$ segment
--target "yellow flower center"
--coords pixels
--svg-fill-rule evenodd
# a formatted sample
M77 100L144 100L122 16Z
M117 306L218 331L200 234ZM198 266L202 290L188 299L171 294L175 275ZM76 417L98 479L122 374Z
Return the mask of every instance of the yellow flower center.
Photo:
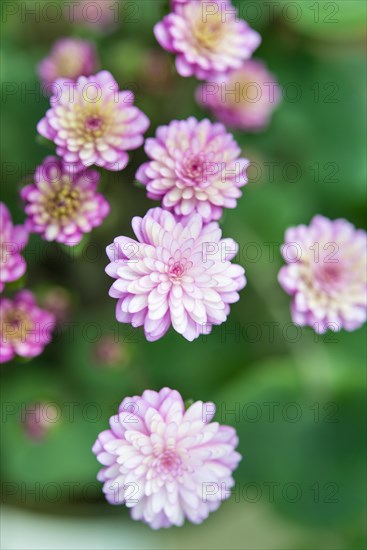
M93 142L97 139L102 137L107 134L114 120L115 106L113 100L106 102L100 100L96 102L89 102L86 100L80 103L76 103L73 108L72 119L72 123L71 127L77 141L83 143Z
M67 222L75 218L80 208L81 200L80 191L74 187L68 176L63 175L58 183L53 186L52 190L48 195L43 207L44 212L48 214L51 219L60 222Z
M6 311L6 312L1 322L2 342L7 343L19 341L25 341L28 331L32 328L33 324L28 314L24 310L20 308L15 307Z
M201 13L201 16L196 22L193 29L195 39L197 43L200 47L208 50L212 50L216 48L221 40L223 33L223 23L221 20L221 14L214 14L206 18L208 19L204 22Z
M57 69L60 76L73 78L76 75L78 75L81 69L81 65L80 56L76 55L71 55L69 50L65 52L58 52L56 59Z

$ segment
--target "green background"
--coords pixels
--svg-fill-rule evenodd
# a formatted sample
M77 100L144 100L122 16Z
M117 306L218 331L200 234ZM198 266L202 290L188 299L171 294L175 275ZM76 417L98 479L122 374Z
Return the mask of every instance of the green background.
M262 34L263 42L254 57L263 58L284 89L283 100L266 131L258 134L234 132L243 152L258 167L249 169L250 180L236 209L226 212L221 223L224 235L239 241L241 249L239 261L246 269L248 284L224 326L190 344L172 330L159 343L146 343L142 332L120 325L118 338L124 358L112 367L95 362L94 353L101 336L117 334L114 301L107 296L111 281L105 274L104 247L118 235L132 235L131 216L144 214L154 204L134 181L135 170L146 159L143 149L132 152L129 167L121 173L102 172L101 188L112 206L111 216L88 237L92 248L77 251L73 257L64 246L46 244L37 236L32 236L25 254L29 265L25 285L41 296L55 284L69 290L72 304L69 321L76 324L74 332L64 326L42 356L30 362L15 361L1 366L2 407L2 482L18 484L14 495L3 494L3 502L56 514L115 516L121 519L121 535L129 515L123 507L112 508L103 502L100 485L94 481L99 467L90 448L123 397L167 385L179 390L186 399L214 400L218 406L217 419L238 429L243 460L234 476L238 485L233 496L200 527L188 525L165 533L151 533L148 527L134 523L134 530L148 532L152 544L181 548L364 549L365 499L365 330L316 336L311 329L296 330L290 323L289 299L276 282L282 261L278 250L287 227L309 222L314 214L346 218L360 228L365 224L365 46L364 25L367 7L363 1L330 2L274 2L274 17L269 16L270 2L237 2L242 15ZM121 1L120 22L114 33L106 35L60 21L53 23L22 16L22 7L35 2L10 2L20 8L17 14L5 17L2 2L1 67L2 87L1 194L17 223L25 220L18 191L50 150L36 140L36 125L48 107L48 100L40 94L35 67L57 38L70 35L90 37L97 45L102 68L111 71L122 88L134 88L137 105L152 119L148 135L153 135L157 126L193 115L202 118L208 115L194 103L195 80L178 77L172 56L161 50L153 37L152 26L168 11L168 3L160 0L134 1L134 22ZM28 438L21 423L22 405L40 401L57 403L62 417L39 443ZM78 483L72 500L65 489L53 504L50 498L21 497L20 484L33 487L38 482L42 488L50 483ZM273 259L266 243L275 243ZM73 416L67 403L75 403Z

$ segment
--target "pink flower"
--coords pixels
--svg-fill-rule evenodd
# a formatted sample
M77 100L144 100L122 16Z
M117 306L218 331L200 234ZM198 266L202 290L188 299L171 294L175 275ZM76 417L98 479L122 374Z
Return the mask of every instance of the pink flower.
M360 327L366 321L366 231L356 229L352 224L343 219L332 221L319 215L313 218L309 226L302 225L286 230L285 243L282 247L282 254L288 265L280 270L279 281L284 290L292 296L292 317L294 322L301 326L308 325L313 327L316 332L323 333L328 330L338 331L342 328L351 331Z
M60 421L60 411L54 403L42 402L30 402L26 407L22 406L21 422L25 433L28 439L34 442L40 443L45 439L49 432L53 430Z
M181 395L176 391L164 387L158 392L147 390L141 396L127 397L121 403L118 414L110 418L110 429L102 432L92 448L98 460L105 467L98 473L98 480L104 483L103 491L110 504L124 504L131 509L132 519L145 521L154 529L181 526L186 518L191 522L199 524L208 517L209 513L219 508L221 502L230 496L230 490L234 484L232 473L237 467L242 457L235 449L239 441L234 428L211 421L215 413L215 404L197 401L186 410Z
M204 225L201 216L196 214L179 221L170 213L159 208L155 208L148 211L144 218L134 217L132 225L138 240L118 236L106 250L111 262L106 269L107 274L116 279L110 290L110 297L117 298L116 315L118 322L130 323L135 327L144 326L146 338L150 341L158 340L166 333L171 324L175 330L191 342L201 334L210 332L213 326L225 322L230 310L230 304L239 301L239 292L246 284L243 268L230 262L238 250L238 245L231 239L221 239L221 230L217 222Z
M261 41L260 35L249 27L246 22L238 18L236 10L231 4L230 0L213 0L209 2L205 0L175 3L173 11L154 27L155 36L162 47L168 51L176 55L176 67L179 74L184 77L195 76L199 79L209 79L218 75L223 75L241 67L244 61L251 57L254 51L259 45Z
M45 240L61 242L73 247L80 242L84 233L89 233L93 227L99 226L110 211L109 205L103 196L96 191L100 176L97 171L90 169L78 170L71 165L64 164L59 158L50 156L45 159L43 164L36 169L34 184L28 185L21 190L21 196L26 202L25 211L28 215L27 226L33 233L40 233Z
M211 82L207 82L199 87L196 94L198 103L212 112L216 118L230 127L250 131L259 131L268 125L271 114L279 102L281 95L279 87L274 76L270 74L264 64L260 61L254 59L248 61L239 69L224 78L218 78Z
M82 76L75 82L57 79L55 89L56 95L51 98L51 108L37 126L38 132L44 137L55 142L57 154L62 157L65 162L89 166L95 164L110 170L121 170L126 167L129 159L127 151L140 147L144 140L143 135L149 126L149 120L138 108L133 105L135 99L131 91L125 91L119 92L117 83L109 72L103 71L89 78Z
M237 200L242 194L239 188L248 182L246 170L250 163L247 159L239 158L241 150L222 124L213 124L207 119L199 122L192 117L185 121L173 121L167 126L158 127L155 138L146 139L145 151L152 160L142 165L135 176L140 182L147 186L148 196L156 201L162 199L162 206L180 216L197 212L203 217L204 221L217 220L222 216L223 207L236 208Z
M6 283L15 281L22 277L26 271L26 263L24 259L21 255L21 252L28 242L28 232L24 225L13 225L11 216L8 209L4 203L0 202L0 263L0 293L2 292Z
M38 67L38 74L44 85L48 86L54 83L56 79L63 77L67 79L75 80L82 75L88 76L96 72L98 61L94 45L87 41L76 38L62 38L55 42L48 57L44 58L40 63Z
M0 334L1 338L0 347L0 363L6 362L11 360L17 355L22 357L31 358L40 355L44 348L51 340L51 334L55 324L55 317L49 312L37 307L35 299L33 295L30 291L25 290L16 294L13 300L8 298L0 297Z

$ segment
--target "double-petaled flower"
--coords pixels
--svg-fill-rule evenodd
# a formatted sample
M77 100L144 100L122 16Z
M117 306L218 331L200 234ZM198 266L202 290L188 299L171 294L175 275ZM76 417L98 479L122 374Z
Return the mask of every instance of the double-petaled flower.
M150 341L159 340L171 326L189 341L196 339L199 335L209 333L214 325L219 325L226 321L232 303L237 302L239 298L238 292L246 285L243 267L230 263L238 250L238 245L231 239L221 239L221 229L216 221L205 225L200 215L195 214L178 221L173 214L158 208L153 208L143 218L135 217L132 224L137 240L126 237L117 237L107 249L110 262L105 271L115 280L110 290L110 296L117 299L116 316L119 322L130 323L135 327L144 326L146 338Z
M155 26L154 30L157 40L164 49L176 55L176 67L179 74L184 77L195 76L199 79L209 79L219 75L223 75L241 67L244 61L250 58L261 41L260 35L249 27L247 23L239 18L236 10L229 0L193 0L182 2L176 1L173 6L173 11Z
M102 71L91 77L81 76L76 82L60 79L56 80L54 88L54 94L51 98L51 107L37 127L39 133L56 144L56 152L65 162L85 166L97 165L113 171L125 169L129 159L127 151L135 149L141 146L144 140L143 135L149 126L149 119L134 104L134 94L130 91L119 91L117 83L109 72Z
M52 85L58 78L64 78L74 80L81 76L89 76L97 71L98 61L97 54L94 46L91 42L75 38L62 38L55 42L48 56L42 59L38 66L38 73L43 84L48 87ZM52 91L50 87L49 94Z
M308 325L313 327L316 332L323 333L328 330L338 331L343 328L350 331L358 328L366 321L366 250L367 240L365 231L356 229L352 224L342 218L334 221L319 215L313 218L309 226L301 225L287 230L282 250L283 257L287 263L279 272L279 282L286 292L292 296L292 304L291 308L293 321L301 326Z
M185 519L198 524L207 518L209 513L219 508L221 502L230 496L230 490L234 484L232 474L242 457L235 449L239 441L233 427L211 422L215 412L214 403L195 402L186 411L181 395L175 390L164 388L158 392L147 390L140 396L128 397L123 400L117 414L110 419L110 428L100 434L93 448L99 462L104 466L97 476L104 485L103 490L109 503L114 505L123 504L130 508L132 519L146 521L153 529L181 526Z
M271 114L281 100L281 94L279 86L275 78L261 61L252 59L245 62L241 68L234 71L225 77L219 77L203 84L197 90L196 97L199 104L212 112L215 117L229 127L250 131L259 131L268 125Z
M56 323L54 315L48 311L38 307L34 296L30 291L24 290L17 293L13 299L0 296L0 363L6 362L11 360L16 356L27 358L31 358L41 354L45 346L51 341L52 333Z
M140 167L136 175L137 179L147 187L148 196L155 200L162 200L162 206L180 216L185 216L198 212L205 222L220 219L224 208L236 208L237 200L242 194L240 188L247 183L247 169L250 163L247 159L241 157L241 149L222 124L212 123L207 119L198 122L193 116L183 121L173 121L167 126L158 127L155 138L147 138L145 145L145 151L151 160Z
M108 214L110 209L109 205L102 194L96 192L100 176L96 170L88 169L82 169L73 165L66 164L60 159L50 156L37 168L33 184L28 185L21 190L21 196L25 202L25 211L28 216L26 224L29 231L41 234L46 241L57 241L72 246L78 244L85 233L89 233L93 227L99 226Z

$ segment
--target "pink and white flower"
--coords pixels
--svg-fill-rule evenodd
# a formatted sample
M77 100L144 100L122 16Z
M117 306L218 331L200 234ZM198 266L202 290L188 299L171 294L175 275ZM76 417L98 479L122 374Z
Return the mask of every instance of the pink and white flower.
M281 268L279 275L279 281L284 290L293 297L291 309L293 321L300 326L308 325L313 327L316 332L323 333L329 329L335 331L343 328L351 332L359 327L366 321L366 250L367 240L365 231L356 229L353 225L344 219L331 220L317 214L311 221L309 226L301 225L287 230L282 250L282 254L288 265Z
M57 40L54 44L48 56L43 59L38 66L38 74L45 87L54 83L57 79L63 77L67 79L75 80L82 75L86 76L90 76L97 70L98 62L97 54L94 45L88 41L70 37Z
M119 322L130 323L135 327L143 326L147 340L154 341L162 338L171 325L190 342L202 334L209 334L213 326L225 322L230 311L230 304L237 302L240 298L238 292L244 288L246 283L243 267L230 263L238 251L238 245L231 239L221 239L221 230L217 222L204 225L202 217L196 214L178 221L172 214L158 207L148 211L144 218L134 217L132 224L137 240L126 237L117 237L107 249L107 254L111 262L106 269L107 274L116 280L110 290L110 296L117 299L116 316Z
M77 170L75 166L66 164L60 159L50 156L36 170L34 183L26 186L21 191L21 196L26 203L25 211L28 216L26 224L28 229L32 232L41 234L46 241L56 241L71 246L78 244L85 233L89 233L94 227L98 227L109 213L110 208L108 203L102 194L96 192L100 176L96 170L88 169Z
M268 125L271 114L280 101L281 95L279 86L275 78L261 61L252 59L244 63L241 68L231 73L226 78L217 78L211 82L207 82L199 87L196 94L197 100L200 105L210 110L216 118L228 126L239 129L250 131L259 131Z
M37 126L38 132L44 137L56 143L56 153L66 162L86 166L97 165L113 171L125 169L129 159L127 151L135 149L141 146L144 140L143 135L149 126L149 119L134 105L134 94L129 91L118 91L118 85L110 73L106 71L102 71L88 78L82 76L75 82L62 79L56 80L55 95L51 97L51 108Z
M195 76L199 79L209 79L219 75L223 75L241 67L244 61L250 58L261 41L261 37L256 31L252 30L244 20L239 19L237 12L229 0L192 0L188 2L175 2L174 10L155 26L154 30L156 38L164 49L176 55L176 67L179 74L184 77Z
M222 124L212 123L207 119L198 122L193 116L184 121L173 121L167 126L158 127L155 138L148 138L145 143L145 150L151 161L141 165L135 177L147 187L148 197L154 200L162 200L162 207L171 210L178 216L185 216L197 212L203 217L204 221L218 220L222 216L223 208L235 208L238 198L242 195L240 188L248 182L246 171L250 163L246 158L240 158L241 150L233 138Z
M232 476L242 457L235 449L239 443L235 428L211 421L215 413L215 404L196 401L186 411L181 395L175 390L164 388L158 392L147 390L140 396L128 397L123 400L116 415L110 418L110 429L101 432L93 448L98 460L104 466L98 475L98 480L104 483L103 490L109 503L115 505L124 504L130 509L133 520L142 520L155 529L182 525L186 519L195 524L200 524L208 517L209 513L219 508L221 502L230 496L230 489L235 485Z
M8 362L16 356L31 358L39 355L43 352L44 348L51 340L52 336L52 332L55 326L55 316L49 312L38 307L34 296L30 291L24 290L15 295L13 300L0 296L0 363Z
M0 201L0 293L2 292L6 283L14 282L24 275L26 271L26 263L21 253L28 242L28 232L24 225L18 225L14 226L12 220L10 213L6 205Z

